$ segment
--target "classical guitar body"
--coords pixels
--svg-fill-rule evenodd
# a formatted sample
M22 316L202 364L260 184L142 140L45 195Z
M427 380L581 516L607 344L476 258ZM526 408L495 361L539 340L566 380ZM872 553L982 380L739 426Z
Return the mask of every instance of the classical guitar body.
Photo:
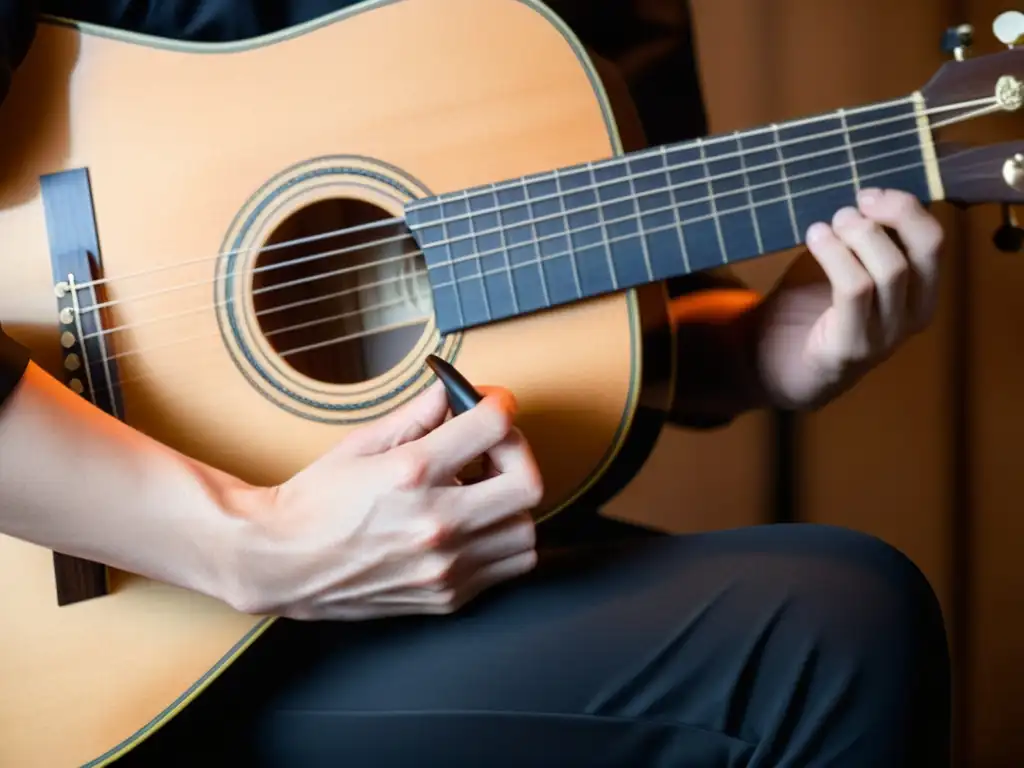
M58 21L45 22L0 111L0 321L74 391L108 413L191 456L258 483L282 482L350 432L408 402L434 380L426 356L446 357L473 382L509 386L520 402L520 423L541 463L547 493L536 513L539 523L574 506L595 507L629 481L652 447L672 397L676 362L663 281L797 246L811 223L828 220L865 186L903 189L926 203L1024 202L1024 141L968 148L936 140L945 125L1024 108L1024 13L1001 14L995 32L1010 50L965 60L960 27L946 36L954 56L918 92L743 132L628 152L621 145L608 97L577 39L539 0L370 0L352 9L272 37L223 46L181 45ZM106 766L180 711L269 626L270 619L241 615L213 600L0 536L0 766Z
M79 392L115 416L189 455L257 482L280 482L328 449L347 432L411 400L434 380L423 359L432 352L449 359L475 383L501 383L515 393L547 483L541 519L575 503L595 504L629 478L653 443L668 400L674 363L663 290L657 283L501 322L441 334L433 318L423 264L391 221L413 199L612 156L621 151L608 100L580 45L548 10L534 0L381 0L273 37L225 46L187 46L57 21L45 21L0 113L0 235L3 243L0 321ZM106 765L172 717L268 625L194 594L60 557L40 548L0 536L0 766ZM536 268L511 296L528 296Z

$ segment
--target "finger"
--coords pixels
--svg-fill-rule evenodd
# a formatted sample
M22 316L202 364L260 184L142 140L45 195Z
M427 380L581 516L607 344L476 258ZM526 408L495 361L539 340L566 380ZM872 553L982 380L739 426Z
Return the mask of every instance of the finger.
M861 195L860 207L865 216L896 231L906 248L906 256L912 268L912 274L909 289L909 330L913 332L920 331L930 323L934 315L938 301L939 257L944 237L943 229L936 218L928 212L914 196L901 191L889 190L882 192L875 190L865 190Z
M416 440L432 431L445 421L448 409L447 399L443 385L438 381L422 393L401 407L373 422L354 430L338 446L349 455L369 455L383 453L396 447Z
M438 614L452 613L480 595L484 591L501 583L525 575L537 565L538 556L535 550L529 549L502 559L491 561L472 573L470 577L460 584L441 589L414 588L381 594L372 598L370 605L379 606L379 615ZM329 615L337 610L329 602L317 608L319 612Z
M833 228L836 234L859 259L872 279L882 333L886 347L892 346L902 337L907 313L906 300L910 266L906 258L895 243L878 223L864 216L855 208L842 208L833 218Z
M530 572L536 566L538 558L536 551L530 550L499 561L492 562L476 571L468 580L456 588L426 593L419 591L402 594L383 595L373 601L383 606L384 613L390 614L393 609L396 614L412 613L433 614L450 614L460 609L487 590L499 584L522 576Z
M447 421L407 446L407 451L422 460L423 480L433 483L446 480L457 474L470 461L493 448L511 432L517 404L511 394L505 390L497 389L490 393L476 406L454 418Z
M827 324L823 326L829 349L835 349L840 362L867 359L871 353L870 325L874 293L874 284L866 269L829 226L823 223L816 223L808 229L806 240L808 249L821 267L829 281L832 289L832 307L828 310Z
M460 589L476 572L494 563L534 549L536 545L536 529L532 518L527 514L521 512L473 535L454 538L448 542L454 549L428 553L420 562L414 574L410 574L397 591L405 595L415 594L423 595ZM396 590L388 590L389 594L396 594Z
M452 519L450 523L453 532L475 533L501 523L508 518L533 509L540 503L543 493L538 471L532 469L526 472L513 471L501 473L480 482L450 490L450 501L445 508L451 511Z
M486 590L504 582L524 576L536 567L538 556L536 551L532 549L502 560L493 562L475 572L469 581L464 584L456 594L452 609L457 610L480 595Z

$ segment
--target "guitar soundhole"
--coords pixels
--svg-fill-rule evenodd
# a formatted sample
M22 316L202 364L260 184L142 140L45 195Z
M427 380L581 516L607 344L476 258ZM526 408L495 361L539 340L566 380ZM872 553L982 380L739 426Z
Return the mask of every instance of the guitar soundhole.
M314 203L292 214L271 234L254 266L252 288L257 321L268 343L293 369L316 380L331 384L354 384L386 373L404 358L420 340L432 308L424 261L403 223L391 223L391 214L369 203L351 199L331 199Z

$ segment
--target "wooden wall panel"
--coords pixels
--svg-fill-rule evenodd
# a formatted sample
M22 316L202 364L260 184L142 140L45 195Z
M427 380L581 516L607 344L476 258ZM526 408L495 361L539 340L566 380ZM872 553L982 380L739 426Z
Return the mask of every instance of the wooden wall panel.
M952 286L945 281L946 295L936 323L927 333L916 338L847 395L803 421L799 467L802 478L802 506L806 519L852 527L877 535L903 550L925 571L948 608L950 594L947 555L949 508L948 482L950 393L947 354L949 347L948 313ZM945 4L929 0L866 0L856 3L809 3L793 0L775 5L789 19L791 45L780 46L780 67L791 84L786 102L798 111L819 110L899 96L921 87L945 60L939 49L940 32L948 23ZM942 206L937 211L948 222L950 213Z
M994 249L989 238L999 222L998 211L988 207L967 214L967 257L970 270L970 425L972 551L970 647L973 764L982 768L1024 765L1024 513L1024 379L1024 254L1003 254ZM1000 50L990 31L993 17L1015 4L994 0L969 0L968 21L977 28L977 54ZM978 123L964 133L975 142L1020 140L1024 135L1024 116L1013 115Z
M990 244L999 211L991 207L958 216L943 204L936 209L950 233L944 255L943 298L935 324L833 405L801 421L798 500L805 519L848 526L877 535L905 551L930 578L943 603L951 631L956 590L968 585L966 696L958 720L968 726L963 764L982 768L1024 765L1024 490L1024 289L1024 255L1001 254ZM994 16L1008 7L999 0L860 0L856 3L801 0L690 0L695 16L699 56L713 133L905 93L920 87L946 59L938 44L944 27L966 21L976 25L978 53L999 49L990 32ZM678 531L760 523L766 510L772 460L767 418L754 414L726 430L708 434L669 432L637 483L614 504L611 512L657 522ZM1024 116L966 125L961 134L976 142L1024 137ZM786 253L737 270L753 285L766 289L789 261ZM952 571L956 513L967 516L970 572L957 574ZM968 508L957 510L954 479L967 466ZM967 360L954 357L958 334L967 331ZM954 443L964 413L968 424L966 444ZM966 371L968 401L961 401L956 379Z

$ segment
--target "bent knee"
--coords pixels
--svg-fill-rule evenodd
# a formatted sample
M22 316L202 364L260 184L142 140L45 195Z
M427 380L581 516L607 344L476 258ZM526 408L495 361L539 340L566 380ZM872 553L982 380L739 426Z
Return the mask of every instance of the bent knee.
M927 663L937 668L945 665L948 654L946 632L940 602L930 582L918 566L902 551L875 536L841 527L806 525L791 527L787 534L790 541L782 544L777 562L782 574L777 577L778 598L788 604L794 625L811 635L830 639L835 649L850 657L887 657L891 660L902 659L908 664Z

